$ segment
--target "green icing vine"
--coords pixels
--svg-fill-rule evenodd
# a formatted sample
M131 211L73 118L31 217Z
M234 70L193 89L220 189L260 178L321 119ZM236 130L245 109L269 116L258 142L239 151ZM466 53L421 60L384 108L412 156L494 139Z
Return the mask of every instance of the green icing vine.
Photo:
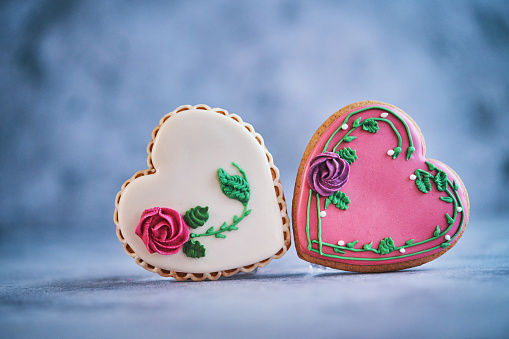
M206 232L202 233L190 233L190 240L184 244L183 251L188 257L199 258L205 256L205 247L198 241L194 238L209 236L214 236L217 238L226 238L225 232L230 232L238 229L237 225L246 217L251 213L251 209L247 209L248 204L250 197L250 188L245 171L235 163L232 163L239 171L241 175L229 175L222 167L218 171L218 177L222 193L229 198L241 202L244 207L241 216L234 215L231 223L224 222L217 230L214 226L208 228ZM208 207L203 207L197 206L190 209L185 213L184 218L185 222L192 228L196 228L204 225L209 218Z
M346 161L351 165L358 157L356 154L356 150L352 150L349 146L348 148L343 148L335 152L340 156L340 157Z
M323 244L321 234L321 229L320 204L320 196L317 192L316 197L317 205L318 221L318 225L317 223L318 229L318 237L319 241L318 242L319 248L319 252L322 256L324 254L322 250Z
M321 241L321 221L318 217L318 240L311 240L309 232L309 215L311 200L311 189L308 204L308 213L306 229L308 244L308 250L318 253L325 257L349 260L370 261L377 261L390 260L409 257L428 252L441 248L445 248L449 246L451 241L457 237L461 230L461 225L463 225L464 219L463 207L458 195L456 187L460 188L456 182L452 183L446 177L445 182L446 187L443 192L447 194L439 199L447 203L452 203L454 212L452 217L446 212L445 217L448 227L442 231L439 226L436 227L431 237L419 242L414 242L414 239L407 240L403 246L396 246L391 237L386 237L381 240L377 249L373 248L373 241L364 245L360 248L355 248L358 240L347 243L345 246L332 244ZM334 253L343 254L347 251L354 252L365 252L369 251L384 256L395 251L404 252L406 248L420 245L440 238L447 234L456 221L458 212L458 207L461 207L461 218L457 232L447 240L438 246L409 254L400 255L396 256L376 258L366 258L350 257L334 254L323 253L323 246L332 248ZM429 182L433 181L437 187L441 185L441 181L436 179L437 176L444 176L440 173L446 173L433 166L433 170L437 172L435 176L428 172L419 169L416 171L422 178L426 178ZM316 195L317 203L317 213L320 214L319 194ZM319 250L312 247L312 244L319 244ZM448 187L452 188L452 191L447 188Z
M221 234L225 232L230 232L239 228L235 226L239 223L247 216L251 213L251 210L246 210L246 206L243 212L240 217L234 214L233 221L229 226L225 221L216 231L214 226L210 227L206 232L201 234L191 233L190 236L192 238L207 236L214 236L217 238L226 238L227 235Z
M411 156L415 151L415 147L413 145L413 140L408 125L402 117L392 110L388 108L381 106L369 106L354 111L348 114L343 122L343 124L334 131L329 138L324 147L322 152L326 151L330 143L334 137L338 132L342 130L342 126L348 123L348 121L352 116L363 112L372 109L376 109L381 110L390 114L400 121L403 125L407 134L409 141L409 146L406 153L406 160L409 160ZM345 137L334 147L333 152L342 141L350 142L356 138L354 137L350 137L349 134L358 127L362 125L364 130L364 124L367 124L366 128L374 131L376 128L367 126L375 125L373 122L380 121L388 121L398 137L399 141L398 145L401 149L401 138L398 131L390 121L386 119L380 118L369 118L363 122L358 118L352 123L352 129L344 136L347 136L347 139L343 140ZM398 156L393 156L394 159ZM366 122L371 120L373 121L371 122Z
M309 217L310 219L310 209L312 197L312 191L310 188L309 192L309 196L307 208L306 223L306 232L308 244L308 250L310 250L312 249L312 245L310 237L310 232L309 228L310 224Z
M358 137L349 135L357 128L362 125L363 129L371 133L376 133L379 129L377 121L380 121L388 124L392 129L398 139L398 145L394 149L394 154L392 155L393 159L397 158L401 152L402 140L401 136L398 131L394 125L390 120L383 118L368 118L358 125L352 125L352 127L339 141L333 148L333 152L336 152L336 150L342 142L351 142Z

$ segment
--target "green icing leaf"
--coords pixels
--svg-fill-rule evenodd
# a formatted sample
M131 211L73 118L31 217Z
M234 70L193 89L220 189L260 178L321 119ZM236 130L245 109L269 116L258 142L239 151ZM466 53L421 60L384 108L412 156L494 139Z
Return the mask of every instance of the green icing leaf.
M434 171L436 169L435 165L429 162L426 162L426 164L427 164L430 171Z
M214 227L213 226L209 228L206 232L206 234L212 234L214 231Z
M414 239L411 239L407 241L404 243L407 245L412 245L414 241Z
M399 147L394 148L394 153L392 157L394 159L396 159L400 154L402 149L400 148L402 147L397 146Z
M362 118L360 117L354 121L352 126L355 128L360 126L360 123Z
M197 206L193 208L192 208L185 212L183 219L189 227L195 229L205 224L209 217L208 208L208 206L205 207Z
M447 196L445 197L440 197L440 201L441 200L448 203L452 203L453 201L453 199L451 197Z
M358 242L358 240L351 242L346 244L346 247L349 248L354 248L354 247Z
M343 148L335 152L340 156L340 157L346 161L351 165L358 157L356 154L356 150L352 150L349 146L348 148Z
M218 175L222 192L229 198L239 200L245 207L250 199L250 187L245 175L244 171L234 163L233 163L239 170L243 176L243 177L236 175L230 175L221 168L218 171Z
M395 247L394 242L391 237L386 237L380 241L380 243L378 247L379 253L382 255L387 254L395 250Z
M434 181L436 185L438 190L442 192L446 190L447 188L447 175L444 171L440 170L438 170L438 172L434 179Z
M445 248L451 245L449 244L451 243L442 243L440 246L443 248Z
M198 241L194 240L188 240L183 246L183 251L186 255L187 256L193 258L198 258L205 257L206 248Z
M425 177L421 179L422 178L417 177L415 181L417 187L421 192L426 193L430 192L431 190L431 185L429 177Z
M346 136L342 139L346 142L350 142L357 138L356 136Z
M445 216L448 224L451 225L454 223L454 220L447 212Z
M431 184L430 179L429 177L425 177L427 178L423 179L423 182L426 187L429 190L427 191L431 191L432 187Z
M220 233L216 233L215 236L217 238L226 238L226 235L224 235Z
M326 210L330 203L331 203L341 210L347 210L350 203L350 199L349 198L345 193L338 191L336 191L330 196L326 198L325 204L325 208Z
M367 251L372 249L372 246L373 242L368 243L370 244L364 244L363 247L364 250L368 250Z
M459 187L458 182L457 184L456 180L454 180L453 185L454 190L457 191L458 191Z
M377 121L372 119L366 119L362 124L363 131L364 130L368 132L373 133L374 133L378 132L379 128Z
M415 147L412 146L408 148L407 151L406 160L410 160L410 159L412 155L415 151Z
M436 237L440 235L441 231L439 226L437 224L436 229L433 234L434 237Z

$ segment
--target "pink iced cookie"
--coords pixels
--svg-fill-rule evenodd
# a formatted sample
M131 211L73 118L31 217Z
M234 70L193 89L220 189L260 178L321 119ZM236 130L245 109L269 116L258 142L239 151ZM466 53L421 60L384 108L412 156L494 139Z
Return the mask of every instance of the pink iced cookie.
M446 165L436 160L426 159L424 139L418 127L412 119L400 109L384 103L373 101L364 101L347 106L333 115L320 127L311 140L304 154L297 176L293 202L293 229L298 255L304 260L326 266L345 270L363 272L384 272L414 267L436 259L455 245L463 233L468 221L469 203L466 189L457 174Z

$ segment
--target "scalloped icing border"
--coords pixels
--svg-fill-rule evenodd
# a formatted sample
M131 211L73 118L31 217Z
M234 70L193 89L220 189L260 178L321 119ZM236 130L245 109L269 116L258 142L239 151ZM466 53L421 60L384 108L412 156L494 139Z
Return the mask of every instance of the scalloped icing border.
M116 232L118 239L122 242L125 252L132 257L137 264L147 270L158 274L164 277L172 277L178 281L183 281L189 279L195 281L212 280L216 280L221 276L229 277L240 272L250 272L259 267L263 267L269 263L274 259L279 259L289 250L291 243L290 219L287 213L287 207L281 182L278 168L274 164L272 156L264 144L263 139L260 134L256 133L252 125L244 122L241 117L235 114L229 114L226 110L218 108L211 108L203 104L195 106L185 105L179 107L162 117L159 123L152 132L152 138L147 147L147 151L148 155L147 160L148 169L139 171L123 184L116 197L115 203L114 220L116 227ZM282 248L272 256L256 263L237 268L215 272L203 273L193 273L172 271L163 269L150 264L139 257L129 245L125 239L119 227L118 216L118 207L122 193L129 183L140 177L153 174L156 170L152 162L152 150L154 142L159 130L164 122L171 117L177 114L191 109L204 110L209 111L223 115L232 119L243 126L253 135L265 152L270 168L276 195L281 214L283 225L284 244Z

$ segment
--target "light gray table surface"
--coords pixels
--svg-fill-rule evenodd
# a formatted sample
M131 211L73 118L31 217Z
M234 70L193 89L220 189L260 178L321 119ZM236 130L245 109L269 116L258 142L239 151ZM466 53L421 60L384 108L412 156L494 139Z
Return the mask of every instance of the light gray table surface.
M125 254L112 229L96 237L84 238L70 235L58 240L26 243L13 241L0 247L0 338L99 338L108 337L135 338L165 337L292 338L370 338L509 338L509 219L472 218L461 241L447 254L423 266L398 272L379 274L357 274L329 269L317 270L298 258L293 247L286 256L251 274L242 274L212 282L179 282L150 273L139 267Z

